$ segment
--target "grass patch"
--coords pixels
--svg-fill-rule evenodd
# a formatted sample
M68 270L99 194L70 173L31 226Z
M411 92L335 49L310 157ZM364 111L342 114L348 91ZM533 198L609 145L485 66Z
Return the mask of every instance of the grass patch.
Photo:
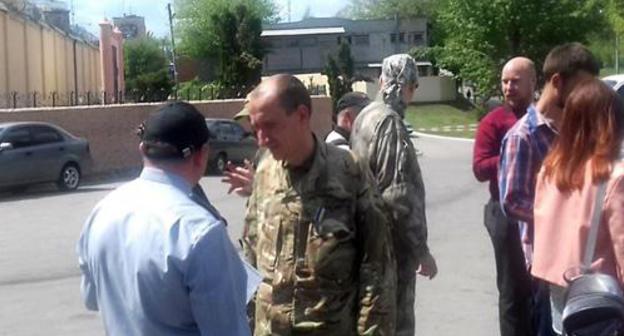
M468 138L474 138L474 131L466 130L454 130L446 132L440 129L445 126L467 126L478 123L478 115L477 110L463 103L438 103L434 104L421 104L409 106L406 112L406 120L417 131L422 128L426 129L425 133L437 134L448 136ZM431 131L432 128L438 128L438 131Z

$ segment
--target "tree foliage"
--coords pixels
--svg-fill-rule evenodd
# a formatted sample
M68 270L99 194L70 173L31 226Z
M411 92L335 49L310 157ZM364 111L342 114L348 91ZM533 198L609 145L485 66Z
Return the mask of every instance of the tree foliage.
M600 0L444 0L444 4L439 6L437 16L441 37L441 44L434 49L434 54L442 67L454 73L463 79L473 82L481 96L487 97L498 90L498 79L500 70L506 61L512 57L522 55L531 58L539 68L550 49L559 44L573 41L586 42L591 33L601 29L605 23L605 18L601 11Z
M213 18L227 12L232 12L240 5L245 6L252 16L257 17L263 22L275 22L278 17L277 9L271 0L179 0L175 2L176 6L176 30L180 40L179 46L181 51L185 54L200 59L209 59L217 57L219 52L218 48L222 42L220 37L217 32L221 27L219 26L221 22L216 22Z
M276 11L271 1L267 0L183 0L178 3L178 27L181 37L181 50L188 55L200 59L209 59L215 61L216 65L218 86L224 88L218 95L223 98L243 97L260 81L262 68L262 61L266 51L261 42L262 22L273 20L276 16Z
M436 4L436 0L351 0L349 5L338 13L339 16L357 19L389 19L397 17L401 18L430 17L433 15Z
M604 10L607 15L611 29L621 35L624 33L624 0L606 0L606 2Z
M352 92L352 85L355 80L355 69L354 62L349 45L343 41L339 47L337 58L329 55L327 61L323 74L328 77L328 81L330 93L332 99L333 107L336 108L337 102L345 93Z
M214 14L211 19L216 23L215 32L219 42L217 46L218 72L218 82L226 89L222 92L225 98L238 97L243 97L261 80L262 62L265 52L261 42L260 37L262 26L260 19L251 12L246 6L241 4L231 10Z
M131 98L134 97L139 101L144 101L165 100L171 91L173 84L169 76L169 63L164 54L164 52L159 41L151 36L133 40L127 40L124 45L125 72L126 90Z

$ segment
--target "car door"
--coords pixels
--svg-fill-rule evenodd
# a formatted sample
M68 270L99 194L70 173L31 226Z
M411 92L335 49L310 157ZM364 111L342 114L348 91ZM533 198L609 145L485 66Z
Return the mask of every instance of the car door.
M220 126L221 123L217 122L213 122L209 124L209 129L211 133L211 138L209 143L210 145L210 149L211 153L210 157L213 159L221 152L224 150L224 136Z
M53 181L57 179L64 163L66 160L67 150L64 138L59 132L50 126L42 125L30 126L30 132L33 144L32 149L33 162L35 163L33 170L33 178L40 181Z
M252 161L255 155L257 148L256 139L245 131L243 127L238 124L233 122L230 125L232 129L232 132L235 138L235 143L237 150L237 159L240 163L245 159Z
M221 126L223 130L223 133L227 143L227 151L228 159L233 162L241 162L241 154L240 149L238 143L238 139L236 134L232 126L232 123L228 122L222 122Z
M33 169L34 161L32 155L32 140L29 128L26 126L15 126L8 129L4 132L0 143L11 143L12 149L6 149L0 152L0 184L4 186L22 184L32 182L34 167Z

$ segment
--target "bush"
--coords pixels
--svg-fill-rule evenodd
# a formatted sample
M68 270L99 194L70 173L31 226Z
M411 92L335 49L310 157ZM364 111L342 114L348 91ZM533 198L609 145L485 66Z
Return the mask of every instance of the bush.
M216 81L211 83L206 83L202 81L197 78L193 79L193 80L181 83L177 89L177 95L179 99L190 100L205 100L222 99L226 97L226 94L224 93L224 89L221 84Z

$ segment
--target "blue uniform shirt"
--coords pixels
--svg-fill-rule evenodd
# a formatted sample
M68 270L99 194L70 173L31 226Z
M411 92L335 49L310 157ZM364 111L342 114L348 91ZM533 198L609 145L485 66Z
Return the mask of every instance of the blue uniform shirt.
M223 221L190 198L191 186L181 177L152 168L145 168L139 178L118 188L97 205L86 222L77 247L82 277L81 291L87 308L101 311L107 335L136 335L250 335L246 314L246 273L242 262L228 236Z

